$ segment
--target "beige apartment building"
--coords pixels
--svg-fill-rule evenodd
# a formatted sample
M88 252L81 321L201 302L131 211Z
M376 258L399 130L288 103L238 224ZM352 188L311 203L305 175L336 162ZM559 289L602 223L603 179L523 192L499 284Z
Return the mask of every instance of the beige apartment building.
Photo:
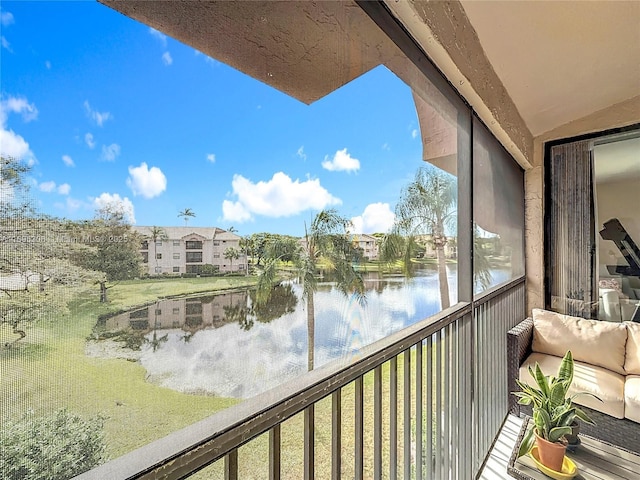
M247 272L247 257L240 249L240 236L216 227L160 227L136 226L132 228L144 238L141 245L141 254L149 275L178 275L186 273L201 273L205 265L211 265L221 273L240 272ZM237 258L229 256L229 249L234 249L237 254Z
M352 238L353 242L357 245L358 248L362 250L364 258L368 260L377 260L379 255L379 250L378 239L372 235L364 234L354 234Z
M113 331L129 329L145 333L152 330L173 329L179 328L183 330L194 331L207 327L218 328L224 325L238 320L236 312L242 312L242 308L247 306L248 298L248 291L236 291L213 295L161 300L155 304L146 306L137 310L120 314L107 319L105 325L107 331Z

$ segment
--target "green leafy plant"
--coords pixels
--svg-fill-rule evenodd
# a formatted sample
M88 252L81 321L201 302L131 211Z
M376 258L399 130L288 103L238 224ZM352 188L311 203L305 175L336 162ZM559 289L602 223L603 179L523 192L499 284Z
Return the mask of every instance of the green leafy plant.
M0 430L0 477L4 480L63 480L80 474L104 462L107 458L103 427L104 417L98 416L91 419L84 419L77 415L63 409L41 417L29 412L19 419L5 422Z
M571 351L567 351L561 362L556 376L545 376L537 362L534 369L530 365L528 371L537 384L537 388L520 381L516 381L521 390L513 393L518 399L519 404L532 406L535 429L539 436L551 442L565 442L565 435L571 434L571 426L576 419L594 425L593 420L582 410L573 404L573 399L579 395L590 395L601 401L598 397L590 393L582 392L567 397L567 393L572 382L574 371L574 363ZM533 429L528 431L521 444L519 452L520 456L527 454L533 445L534 439Z

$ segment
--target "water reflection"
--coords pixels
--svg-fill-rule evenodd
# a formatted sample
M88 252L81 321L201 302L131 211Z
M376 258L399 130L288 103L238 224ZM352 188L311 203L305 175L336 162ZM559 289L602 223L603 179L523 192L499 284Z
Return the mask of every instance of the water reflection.
M149 381L183 392L212 394L226 397L247 398L269 389L306 371L308 350L306 306L301 299L301 286L295 283L279 286L266 307L259 309L253 307L252 292L236 292L204 297L164 300L151 307L130 312L107 320L105 326L107 330L140 331L145 339L140 345L139 360L147 371ZM365 306L333 289L331 282L321 282L315 297L315 368L337 358L349 361L357 357L361 348L439 311L440 305L436 268L423 270L415 277L366 275L367 301ZM456 302L457 280L455 267L448 272L452 302Z

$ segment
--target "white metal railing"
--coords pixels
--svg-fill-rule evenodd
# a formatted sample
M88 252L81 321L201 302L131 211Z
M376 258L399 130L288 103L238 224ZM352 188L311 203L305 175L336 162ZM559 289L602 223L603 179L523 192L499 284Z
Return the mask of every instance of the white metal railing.
M506 332L526 317L524 278L520 278L484 294L472 303L459 304L363 349L359 360L347 365L336 362L308 373L275 389L248 400L81 475L81 479L130 479L185 478L212 464L221 465L225 479L250 478L296 478L283 471L283 458L288 458L288 449L301 447L303 452L300 461L304 479L314 479L317 473L324 478L399 478L465 480L475 477L507 413ZM239 448L264 434L267 438L268 457L261 465L243 465ZM295 433L299 442L283 441L283 423L300 413L303 417L302 427ZM330 463L316 451L321 430L330 443ZM349 430L343 428L345 419L349 419Z

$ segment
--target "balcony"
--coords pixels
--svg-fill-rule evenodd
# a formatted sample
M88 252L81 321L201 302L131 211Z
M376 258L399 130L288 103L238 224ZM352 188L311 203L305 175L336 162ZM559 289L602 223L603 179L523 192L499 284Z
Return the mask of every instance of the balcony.
M513 30L535 24L530 5L520 11L512 5L474 7L474 2L344 2L348 10L374 22L375 43L356 28L367 22L342 22L365 40L349 43L337 35L328 58L321 55L308 62L287 62L286 53L307 57L296 50L300 46L276 40L277 53L261 43L237 40L249 34L243 9L252 3L240 2L225 15L194 15L190 22L170 10L227 8L228 2L142 2L105 0L101 1L215 57L206 40L225 38L224 44L270 54L264 58L225 52L228 63L246 61L245 69L253 76L308 104L382 63L414 83L407 97L421 97L432 122L420 126L423 160L459 174L459 243L449 246L456 257L460 254L460 283L472 283L472 225L478 216L499 223L506 218L500 208L511 203L480 196L521 182L506 182L501 169L495 183L475 185L474 175L480 172L480 150L468 139L480 137L485 126L524 170L525 186L520 199L526 199L526 223L507 228L522 245L526 237L526 279L518 269L517 278L474 298L469 292L454 306L360 350L356 358L323 366L275 389L216 414L81 475L81 479L160 478L303 478L400 478L437 479L495 478L506 473L488 455L504 422L513 433L513 418L507 416L506 332L525 317L532 307L545 305L545 259L543 240L544 142L628 126L638 121L638 100L634 71L608 72L604 81L593 81L583 90L559 74L554 82L548 72L567 72L561 68L567 59L577 59L569 67L579 79L594 78L586 65L598 65L596 58L618 58L617 49L634 59L633 41L612 34L614 45L602 42L603 56L594 44L586 56L579 57L553 43L551 30L540 44L545 62L515 60L500 49L517 43ZM238 21L227 38L207 31L205 22L221 19L224 27ZM335 45L349 45L335 70L325 69L320 60L335 62ZM369 45L379 46L385 57L362 60ZM610 8L619 20L637 18L626 7ZM252 28L259 32L269 27L271 16L263 15ZM258 464L246 462L249 448L263 458ZM186 242L186 250L202 250L202 242ZM310 92L300 90L294 81L316 88ZM506 27L494 36L498 17ZM187 261L202 262L193 256L198 252L187 252ZM620 65L637 65L621 55ZM188 265L186 271L196 273L198 265ZM301 10L312 2L295 2ZM290 72L291 65L302 65L300 71ZM323 17L345 19L334 12ZM543 18L568 18L548 13ZM569 23L580 24L572 12ZM326 7L338 2L318 2ZM618 32L634 31L620 26Z
M263 394L257 396L81 475L79 479L101 479L186 478L204 468L228 479L250 478L409 478L426 479L435 478L468 479L477 476L507 415L506 332L525 317L525 287L523 277L485 293L473 302L460 304L362 349L356 360L350 363L334 362ZM264 449L264 460L260 465L243 463L243 447ZM283 442L283 429L287 429L287 443Z

